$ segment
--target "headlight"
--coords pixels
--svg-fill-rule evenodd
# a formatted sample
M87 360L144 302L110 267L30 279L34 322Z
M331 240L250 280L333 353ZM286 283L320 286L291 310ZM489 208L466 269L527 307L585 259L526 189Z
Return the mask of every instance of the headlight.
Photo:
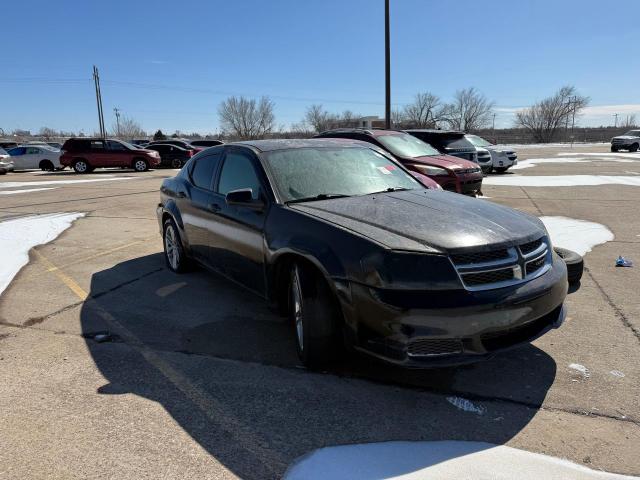
M421 290L428 289L443 290L460 288L459 278L449 258L445 255L425 253L413 253L394 251L381 251L369 256L362 258L360 262L363 273L363 283L373 287L388 289L402 289Z
M449 176L449 172L446 169L438 167L426 165L416 164L411 165L421 173L428 176Z

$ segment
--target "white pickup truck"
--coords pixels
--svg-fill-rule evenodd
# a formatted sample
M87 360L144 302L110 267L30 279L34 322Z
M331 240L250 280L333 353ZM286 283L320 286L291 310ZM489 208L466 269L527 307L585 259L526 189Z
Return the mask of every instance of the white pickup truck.
M634 130L630 130L622 135L618 136L612 138L611 143L611 151L616 152L619 150L627 150L630 152L635 152L639 150L640 146L640 130L636 129Z

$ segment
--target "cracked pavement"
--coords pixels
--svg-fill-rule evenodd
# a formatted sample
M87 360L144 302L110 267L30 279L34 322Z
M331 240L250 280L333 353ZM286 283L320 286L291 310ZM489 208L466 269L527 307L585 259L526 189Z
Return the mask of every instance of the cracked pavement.
M0 298L0 478L278 478L295 459L319 447L338 444L392 440L474 440L503 444L567 459L595 469L639 475L640 413L640 305L637 292L639 268L616 269L613 265L618 254L640 261L640 188L631 186L553 187L485 186L483 192L490 200L538 215L564 216L602 223L614 232L615 239L588 252L582 285L568 296L568 318L564 325L527 346L472 366L424 371L402 370L355 356L326 372L311 373L299 366L289 325L270 311L261 299L204 270L178 276L165 269L155 213L161 179L175 173L165 169L145 174L114 173L137 176L130 181L64 185L54 190L7 196L0 205L0 220L35 213L88 212L54 241L31 252L30 260ZM636 163L545 164L512 173L517 175L614 174L640 173L640 153ZM21 173L0 177L0 182L77 178L70 172L50 174ZM519 149L520 159L554 156L567 148ZM478 405L483 414L463 411L446 400L455 395ZM101 331L114 334L113 341L100 343L92 338ZM585 366L588 374L570 368L571 363ZM61 279L60 272L76 285L73 290ZM605 147L589 147L589 152L605 152Z

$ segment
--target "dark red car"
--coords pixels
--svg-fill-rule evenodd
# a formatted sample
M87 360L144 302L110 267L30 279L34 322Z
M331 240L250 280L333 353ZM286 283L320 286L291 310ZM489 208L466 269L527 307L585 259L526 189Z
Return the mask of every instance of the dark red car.
M408 169L427 176L435 181L445 190L471 195L477 194L481 189L483 177L480 166L473 162L441 153L430 145L402 131L379 129L340 128L323 132L314 138L347 138L369 142L391 153Z
M62 148L60 159L61 165L71 167L78 173L89 173L96 168L107 167L116 167L131 168L140 172L145 171L152 167L156 167L160 164L161 158L159 152L138 148L125 142L113 139L93 138L71 138L65 142Z

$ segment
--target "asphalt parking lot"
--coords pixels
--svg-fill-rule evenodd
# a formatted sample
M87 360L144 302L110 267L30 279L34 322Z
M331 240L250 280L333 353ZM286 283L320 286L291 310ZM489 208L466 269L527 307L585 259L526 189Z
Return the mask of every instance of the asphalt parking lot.
M299 457L323 446L392 440L473 440L502 444L567 459L594 469L640 476L640 328L640 268L614 268L618 254L640 262L640 153L611 155L607 146L518 148L520 160L547 158L534 166L486 178L481 201L493 201L541 216L561 216L603 224L616 236L585 255L586 270L580 286L569 294L566 324L525 347L472 366L426 371L400 370L355 357L324 373L309 373L299 365L290 328L257 297L203 270L177 276L165 268L155 212L161 180L176 173L172 170L145 172L106 170L80 176L68 171L15 173L0 177L0 193L38 188L34 191L0 195L0 222L35 214L74 212L85 213L52 242L32 249L29 260L0 297L0 478L278 478ZM521 177L562 177L565 185L519 186ZM600 179L603 185L583 185L577 176ZM615 177L631 178L622 186ZM99 341L107 331L110 341Z

